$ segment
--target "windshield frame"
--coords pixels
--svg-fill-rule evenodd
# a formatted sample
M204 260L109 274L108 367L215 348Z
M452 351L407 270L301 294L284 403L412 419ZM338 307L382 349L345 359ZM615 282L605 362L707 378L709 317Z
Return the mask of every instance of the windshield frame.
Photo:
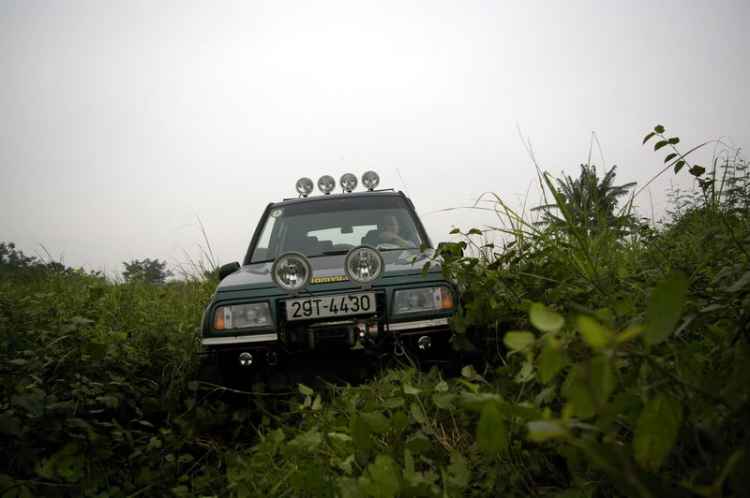
M390 192L374 192L350 194L332 194L339 198L342 196L353 196L357 197L372 196L397 198L403 201L403 207L412 222L415 229L425 248L432 248L432 243L425 230L414 208L413 202L400 191L396 193ZM265 228L271 216L272 209L277 209L294 204L299 204L294 200L268 204L261 217L255 231L243 261L243 265L266 263L273 261L275 258L271 258L253 261L252 257ZM300 201L306 203L331 201L331 196L316 196L315 198ZM379 249L380 251L401 250L419 251L419 247L413 248L395 248ZM312 258L324 256L330 256L330 254L322 254L318 255L308 256Z

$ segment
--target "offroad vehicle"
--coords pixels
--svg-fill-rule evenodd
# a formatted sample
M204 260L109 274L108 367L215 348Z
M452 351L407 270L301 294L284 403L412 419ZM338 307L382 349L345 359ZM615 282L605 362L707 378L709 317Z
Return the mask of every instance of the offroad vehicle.
M278 374L292 382L294 373L317 375L332 369L360 368L387 355L399 356L409 353L418 360L428 359L437 352L450 349L448 319L452 315L457 297L454 284L445 278L434 258L436 252L420 221L410 200L400 191L376 190L380 179L375 172L369 171L361 177L366 191L355 192L358 178L349 172L340 178L342 192L334 194L336 182L331 176L322 176L317 185L324 195L312 196L313 184L309 178L301 178L295 186L300 197L269 204L260 219L242 264L233 263L222 266L219 271L220 282L203 317L201 347L202 360L201 377L228 383ZM426 272L422 269L428 261L433 262Z

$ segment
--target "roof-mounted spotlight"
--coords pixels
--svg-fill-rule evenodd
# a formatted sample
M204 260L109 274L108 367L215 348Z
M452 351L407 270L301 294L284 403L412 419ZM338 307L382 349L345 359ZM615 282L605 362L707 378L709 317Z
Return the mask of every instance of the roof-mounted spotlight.
M296 189L299 194L303 197L307 197L313 190L313 183L311 179L304 177L299 179L296 183Z
M374 190L379 184L380 179L378 174L371 170L364 173L362 177L362 184L370 191Z
M336 183L334 178L328 175L323 175L318 181L318 189L326 195L328 195L335 189Z
M357 187L358 181L355 175L350 173L346 173L341 177L339 182L342 188L345 192L350 193Z

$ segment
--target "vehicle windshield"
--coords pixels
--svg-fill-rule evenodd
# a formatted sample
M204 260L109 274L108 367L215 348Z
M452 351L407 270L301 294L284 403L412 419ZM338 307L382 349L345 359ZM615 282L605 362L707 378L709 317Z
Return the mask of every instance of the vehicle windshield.
M249 263L269 261L288 251L296 251L311 257L333 254L344 254L357 245L368 244L383 250L417 249L424 242L418 220L403 198L392 196L353 197L337 196L272 208L259 236Z

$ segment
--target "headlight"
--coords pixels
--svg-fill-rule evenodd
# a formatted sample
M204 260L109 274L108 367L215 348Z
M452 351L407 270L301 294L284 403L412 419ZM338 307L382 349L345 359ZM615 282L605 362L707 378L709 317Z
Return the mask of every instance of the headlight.
M382 275L384 267L384 261L382 256L379 251L373 247L368 245L360 245L350 250L347 254L344 261L344 271L348 278L356 284L368 287L374 284Z
M216 311L214 317L214 329L218 331L273 326L268 303L260 303L247 304L219 307Z
M271 271L273 281L281 290L290 294L295 295L307 286L310 281L312 274L312 268L308 259L301 253L291 251L281 254L274 262Z
M453 309L453 298L449 289L444 286L403 290L394 291L392 310L392 315L434 311L447 311Z

